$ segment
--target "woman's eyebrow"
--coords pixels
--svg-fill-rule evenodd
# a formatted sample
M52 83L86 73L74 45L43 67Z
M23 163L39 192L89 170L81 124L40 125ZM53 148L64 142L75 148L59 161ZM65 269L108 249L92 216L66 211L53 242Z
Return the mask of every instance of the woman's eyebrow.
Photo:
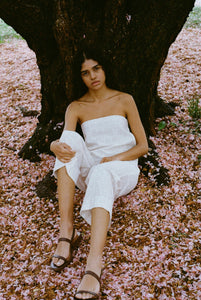
M101 65L99 64L95 64L97 65L92 66L91 69L95 68L96 67ZM83 69L85 70L81 70L81 73L83 73L89 70L87 69Z

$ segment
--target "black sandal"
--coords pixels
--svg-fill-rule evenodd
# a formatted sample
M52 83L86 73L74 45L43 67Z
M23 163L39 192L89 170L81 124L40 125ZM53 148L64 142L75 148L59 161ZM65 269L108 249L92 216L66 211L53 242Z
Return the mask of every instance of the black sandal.
M91 295L94 297L87 298L83 298L86 300L95 300L99 299L99 294L96 293L91 291L84 290L80 290L76 292L74 298L74 299L79 300L83 299L82 298L79 298L75 297L79 294L83 294L86 293ZM97 274L92 271L88 270L89 271L86 271L83 277L88 274L89 275L90 275L97 279L101 287L101 282L100 278Z
M75 237L75 230L73 227L73 231L71 239L66 238L62 238L64 237L58 239L58 242L64 241L70 244L69 256L66 258L62 256L55 254L51 257L56 258L63 260L64 262L63 264L59 266L52 262L51 260L51 266L50 264L51 269L57 272L59 272L65 268L71 261L72 259L72 255L73 249L75 249L78 245L81 240L81 234L80 234Z

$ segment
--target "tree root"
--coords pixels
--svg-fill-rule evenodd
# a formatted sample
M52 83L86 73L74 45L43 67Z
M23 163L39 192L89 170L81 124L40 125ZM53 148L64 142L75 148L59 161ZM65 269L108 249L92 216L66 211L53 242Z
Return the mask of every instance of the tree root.
M58 139L58 136L60 136L62 131L63 125L63 123L55 123L51 121L47 124L43 124L39 123L33 135L26 143L19 152L18 154L21 158L26 159L27 159L33 162L37 162L41 161L40 154L41 153L45 153L52 154L50 150L50 145L51 141Z
M155 95L154 98L154 103L155 101L154 108L154 112L155 118L160 118L164 117L168 115L174 115L175 113L175 107L179 105L178 103L174 102L167 103L157 95Z
M35 117L39 115L41 113L39 111L35 110L28 110L24 107L20 105L18 106L23 115L23 117L27 117L34 116Z
M36 193L39 198L51 199L55 201L56 201L56 191L57 189L56 180L53 175L53 173L51 170L41 181L37 183L36 188Z
M141 172L152 181L155 185L159 186L164 185L168 185L170 182L170 177L168 173L168 169L161 165L160 160L160 158L156 150L156 148L154 144L150 139L149 142L149 153L145 156L139 158L139 163L141 167Z

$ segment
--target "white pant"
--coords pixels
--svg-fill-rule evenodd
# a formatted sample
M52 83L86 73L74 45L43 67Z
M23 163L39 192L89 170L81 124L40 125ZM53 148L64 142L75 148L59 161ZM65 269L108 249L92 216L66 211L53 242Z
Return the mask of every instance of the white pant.
M113 202L116 198L127 194L132 190L133 190L137 183L139 174L138 160L130 161L113 161L100 164L102 157L100 157L99 161L95 160L92 153L87 148L84 140L77 132L71 131L64 131L60 139L61 142L64 142L69 145L76 154L69 163L63 163L57 159L56 160L54 168L54 174L61 167L65 166L68 174L72 179L77 187L86 192L85 193L80 213L83 218L91 225L91 209L98 207L103 208L110 213L110 222L111 224Z

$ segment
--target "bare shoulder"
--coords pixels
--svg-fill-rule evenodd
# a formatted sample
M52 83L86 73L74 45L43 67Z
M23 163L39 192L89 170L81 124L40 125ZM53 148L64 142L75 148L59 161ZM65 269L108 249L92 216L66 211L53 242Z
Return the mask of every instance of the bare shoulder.
M65 117L65 130L69 130L74 131L76 130L76 126L78 121L78 113L76 101L72 101L74 102L71 102L68 106L66 110Z
M119 96L119 98L121 102L121 104L126 114L127 115L129 111L134 111L138 108L137 107L134 100L133 96L127 93L125 93L121 92Z
M77 109L78 105L78 101L76 100L77 101L73 101L68 105L67 109L72 111Z
M66 113L69 114L73 114L77 113L77 111L79 107L78 103L76 102L78 101L74 101L72 102L67 106Z
M78 106L77 101L74 101L70 103L67 107L65 115L65 120L69 119L73 119L72 118L77 120L78 119L79 111L79 104Z
M120 92L120 95L119 95L122 102L124 102L126 104L127 102L127 104L135 102L134 101L134 97L133 99L132 95L128 94L129 93Z

